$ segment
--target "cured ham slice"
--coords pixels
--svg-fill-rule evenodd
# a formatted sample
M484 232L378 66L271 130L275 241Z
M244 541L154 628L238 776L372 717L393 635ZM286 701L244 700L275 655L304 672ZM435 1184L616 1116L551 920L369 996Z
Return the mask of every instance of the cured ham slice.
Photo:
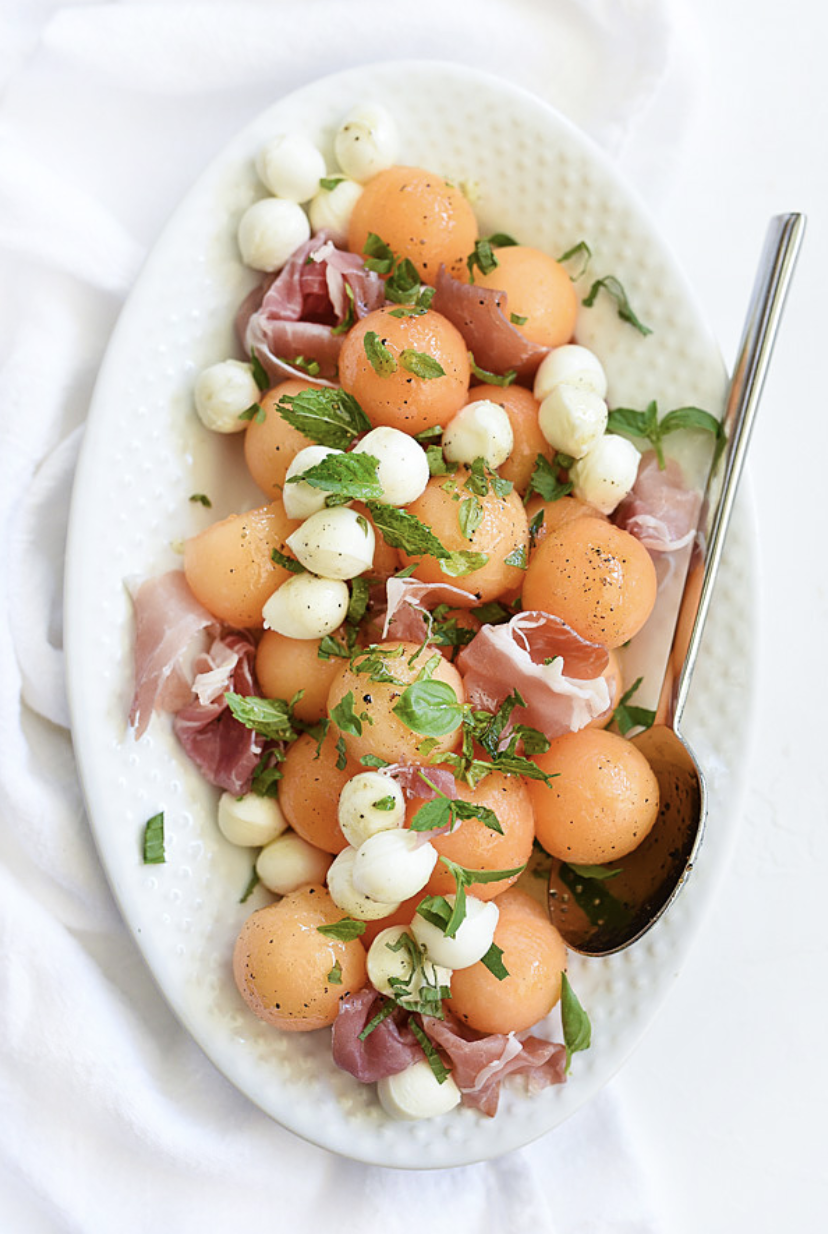
M135 686L129 717L136 739L140 738L146 730L154 710L176 711L191 699L191 689L183 671L182 662L198 634L206 630L218 631L216 620L194 597L187 584L183 571L175 570L147 580L130 589L135 612L135 635L134 658Z
M505 292L462 283L451 277L442 266L436 278L436 290L430 306L453 323L463 336L478 365L501 375L512 369L522 378L532 375L549 349L527 340L508 318L508 298Z
M622 501L615 513L613 521L620 527L636 537L649 551L656 553L674 552L693 542L698 524L702 498L698 491L687 487L680 465L675 459L668 459L664 469L660 469L655 453L651 451L643 455L633 489Z
M456 779L452 771L430 766L421 766L413 764L398 763L387 766L383 771L399 784L406 798L415 798L430 800L440 795L455 800L457 796Z
M497 1112L501 1084L508 1075L526 1074L533 1091L565 1080L566 1051L563 1045L531 1036L522 1041L513 1034L479 1034L449 1013L444 1021L429 1017L422 1017L423 1028L430 1040L447 1054L451 1062L453 1079L462 1093L462 1104L476 1108L491 1118Z
M339 1012L332 1029L332 1051L335 1064L362 1082L372 1082L400 1072L424 1057L423 1052L408 1024L408 1014L397 1008L388 1016L362 1041L358 1036L383 1006L383 999L372 987L368 986L342 1000Z
M214 641L209 651L201 654L194 663L193 701L176 713L173 723L175 733L188 756L211 784L240 796L249 790L253 774L264 750L264 739L235 719L227 705L225 693L229 688L242 695L256 694L253 672L255 644L246 634L232 632Z
M385 302L384 283L380 276L366 268L361 257L336 249L325 232L320 232L298 248L279 274L247 297L237 315L237 330L246 355L254 352L274 381L289 377L308 378L308 372L294 362L300 357L319 364L319 373L312 378L324 386L333 384L344 334L334 332L345 323L351 304L358 319Z
M427 619L422 610L444 604L461 603L464 607L468 600L468 593L449 584L421 582L412 578L390 577L386 583L386 610L382 637L422 643L428 631Z
M606 648L582 638L559 618L540 611L529 610L517 614L506 624L484 626L458 655L456 665L463 675L467 699L473 706L494 712L515 689L527 705L515 709L512 715L514 722L527 724L551 739L582 728L608 708L610 701L608 684L601 674L609 662Z

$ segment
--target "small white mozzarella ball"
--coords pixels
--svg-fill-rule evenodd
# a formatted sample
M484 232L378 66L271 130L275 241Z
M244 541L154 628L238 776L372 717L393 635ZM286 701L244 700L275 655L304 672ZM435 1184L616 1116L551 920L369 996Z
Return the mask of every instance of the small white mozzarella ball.
M357 850L350 846L337 855L328 869L326 879L329 892L336 905L353 918L360 920L379 920L397 911L401 902L381 902L356 889L353 879L353 871Z
M322 510L312 515L285 541L301 564L314 573L331 580L344 580L356 577L372 566L375 546L375 534L370 522L362 515L348 507L341 506Z
M437 850L428 842L423 842L419 833L406 829L383 830L365 840L356 852L353 869L353 878L356 889L376 900L401 902L413 896L425 886L437 861Z
M279 197L297 203L307 202L317 193L320 179L325 176L325 160L319 149L305 136L299 132L276 135L261 148L256 160L256 168L261 180L272 193Z
M328 493L324 490L313 486L304 481L296 483L289 483L292 477L299 475L316 465L330 455L343 453L343 451L320 445L311 445L300 450L292 460L288 467L282 493L285 512L290 519L304 519L325 508L325 503Z
M260 392L250 364L234 359L228 359L210 366L201 372L194 386L194 401L197 414L207 428L220 433L232 433L242 431L247 427L247 422L238 417L260 399Z
M442 445L445 456L450 462L471 464L481 456L492 471L501 465L510 457L514 444L514 434L508 414L501 406L488 400L479 400L468 404L453 417L443 435Z
M310 844L293 831L288 831L263 847L257 859L255 868L261 882L271 891L280 895L286 895L309 883L316 884L323 883L331 860L331 855Z
M641 456L635 446L625 438L614 434L605 434L583 458L574 463L569 473L574 495L607 515L611 514L634 485Z
M606 398L607 390L607 379L601 362L591 350L578 344L567 344L551 350L538 367L535 377L533 392L536 399L541 403L561 381L585 389L601 398Z
M311 201L309 207L310 222L314 233L324 230L329 231L333 243L339 247L346 247L350 220L355 205L363 190L362 186L355 181L347 178L342 180L331 189L320 188Z
M225 791L219 799L217 819L219 828L227 840L236 845L246 847L261 847L268 844L285 831L288 825L277 799L250 793L239 796Z
M447 936L440 927L415 914L410 927L415 938L426 950L429 956L435 963L453 970L469 967L482 959L492 945L495 930L499 916L499 911L494 901L484 902L471 895L466 895L466 914L453 939ZM453 908L455 896L447 896L447 901Z
M377 771L369 771L357 774L347 781L340 794L338 805L338 824L349 843L357 850L367 839L381 831L397 829L404 825L406 811L404 795L401 788L392 778Z
M577 459L583 457L605 433L608 416L608 408L606 402L596 394L577 386L561 383L542 401L539 410L539 426L544 437L554 449Z
M265 627L287 637L299 639L316 639L332 633L344 622L351 597L346 583L338 579L319 578L312 574L301 574L292 577L281 585L265 604L262 611Z
M428 457L421 445L405 432L392 427L382 426L370 431L354 448L354 453L362 452L378 459L378 478L383 490L383 501L394 506L407 505L424 493L430 478Z
M379 172L393 166L397 159L399 147L397 128L391 115L383 106L371 103L364 103L354 107L348 114L336 134L334 148L337 161L346 175L363 184Z
M307 216L301 206L294 202L274 197L258 200L246 210L240 221L237 237L242 259L247 266L259 271L272 272L280 270L298 247L310 238L310 224Z
M435 1117L448 1113L459 1105L462 1094L450 1074L440 1083L435 1076L428 1061L423 1059L412 1064L399 1073L379 1079L377 1087L378 1096L383 1109L392 1118L411 1121Z
M371 983L380 994L394 997L395 989L391 983L392 979L409 983L414 967L407 946L399 944L402 937L406 935L411 938L414 949L421 950L407 927L398 925L386 928L376 936L368 951L366 964L368 977ZM450 985L451 971L435 964L423 954L421 985L426 983L433 988ZM419 990L412 985L411 993L416 998Z

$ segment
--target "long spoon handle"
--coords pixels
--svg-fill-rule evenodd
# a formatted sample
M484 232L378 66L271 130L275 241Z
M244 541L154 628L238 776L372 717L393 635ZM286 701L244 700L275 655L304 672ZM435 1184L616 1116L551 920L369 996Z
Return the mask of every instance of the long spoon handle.
M694 620L676 690L673 708L674 725L678 725L689 691L689 687L710 605L715 579L720 563L727 531L769 362L805 228L805 215L798 213L788 213L772 217L768 230L726 404L724 422L727 444L719 464L714 467L708 480L705 502L709 517L703 578Z

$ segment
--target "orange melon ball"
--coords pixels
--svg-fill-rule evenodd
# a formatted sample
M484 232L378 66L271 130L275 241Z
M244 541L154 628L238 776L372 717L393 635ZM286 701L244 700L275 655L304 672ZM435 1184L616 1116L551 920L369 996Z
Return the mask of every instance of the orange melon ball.
M643 627L654 607L657 589L656 571L649 553L635 537L610 523L593 517L580 517L571 521L546 538L531 556L523 587L524 609L539 609L560 617L582 636L610 648L620 647Z
M474 285L504 292L508 298L506 309L509 315L526 318L524 323L514 322L516 328L530 341L546 347L557 347L570 341L573 337L579 304L572 280L564 267L544 252L528 246L516 245L495 250L497 265L485 276L477 267L474 271Z
M358 718L361 732L343 732L350 759L358 760L370 753L391 762L418 762L419 747L428 738L407 726L394 710L406 687L415 681L435 654L436 649L409 642L392 640L375 646L347 661L342 661L331 687L328 698L328 713L332 718L339 704L350 707ZM462 705L466 701L462 679L456 668L441 656L430 680L446 683L453 691L458 703ZM435 751L443 752L455 750L460 738L460 727L436 739ZM394 678L392 682L372 680L369 666L376 661Z
M370 313L356 323L344 338L339 360L339 374L342 387L357 400L374 426L389 426L415 435L425 429L447 424L466 402L470 376L470 366L466 342L454 325L441 315L430 310L419 316L392 316L396 309L392 304ZM423 376L412 370L429 361L435 362L443 371L435 376Z
M379 173L366 184L354 207L349 223L348 246L352 252L362 255L369 232L379 236L398 258L408 258L414 265L424 282L434 285L441 264L456 278L465 269L466 259L473 250L478 234L477 221L470 205L460 190L432 172L418 168L395 166Z
M527 517L531 528L539 512L543 511L543 519L533 534L533 552L549 534L553 534L561 527L577 518L586 516L608 521L607 516L580 499L570 495L546 502L539 494L533 494L526 505Z
M257 679L263 694L269 698L290 700L299 690L305 691L294 707L294 713L299 720L312 723L324 716L329 689L340 663L338 657L320 658L318 654L321 639L296 640L282 635L270 629L264 633L257 649L255 666Z
M295 395L305 390L320 388L311 382L289 379L276 385L262 395L259 401L264 413L264 419L260 422L254 418L249 422L245 432L244 447L245 459L252 478L262 491L273 500L281 494L289 464L298 452L312 443L310 439L289 424L275 407L282 397Z
M365 768L337 748L341 735L332 725L319 748L316 738L305 733L290 745L282 766L282 778L279 782L279 803L290 826L305 840L326 852L337 854L347 847L348 843L339 826L337 810L340 793L346 782Z
M502 835L477 818L463 819L451 834L434 836L431 841L438 854L468 869L483 871L513 869L525 865L531 855L534 837L534 820L531 800L521 780L493 771L473 789L461 782L456 783L458 799L494 811L502 830ZM439 859L426 888L428 895L453 895L457 886L448 868ZM467 890L478 899L487 901L500 895L520 877L516 875L492 882L472 883ZM409 804L407 813L408 823L423 803L415 800Z
M269 505L228 517L186 541L184 555L184 573L193 594L218 620L239 628L263 628L262 607L277 588L291 577L290 572L271 559L274 548L286 556L292 556L286 545L287 538L300 524L287 518L281 500Z
M541 454L551 461L554 451L542 434L538 421L539 403L530 390L514 384L504 387L482 383L469 389L468 402L483 400L492 402L504 408L512 426L514 437L514 446L510 457L498 469L499 475L512 482L519 493L525 493L534 470L537 456Z
M450 1009L464 1022L480 1032L491 1033L520 1032L530 1028L548 1015L560 998L563 973L566 969L566 949L562 938L535 900L524 891L513 887L497 899L499 917L493 941L503 952L502 959L509 976L500 980L481 962L464 969L457 970L452 974Z
M608 662L601 675L607 681L610 697L610 702L608 708L588 723L587 727L594 728L603 728L608 725L624 692L620 660L615 651L611 650L608 653Z
M555 777L548 785L541 781L526 781L534 809L537 840L549 854L562 860L579 864L600 864L623 857L637 847L653 827L658 813L659 791L657 779L644 755L631 742L616 734L602 729L585 728L552 740L548 751L533 758L543 771Z
M520 565L506 560L510 557L526 560L529 540L526 512L520 498L514 489L504 496L498 495L489 483L487 493L481 495L473 491L470 468L462 466L452 475L432 477L422 495L409 505L408 510L431 529L447 550L483 553L488 558L484 565L464 575L448 577L435 557L415 558L400 550L400 559L404 565L417 563L412 577L425 582L447 582L467 593L469 607L495 599L511 589L522 586L525 572ZM468 510L474 510L479 521L467 535L462 520ZM464 602L458 598L454 602L462 606Z
M321 885L309 885L287 895L280 900L253 913L244 924L235 944L233 959L234 979L243 999L258 1018L284 1031L310 1031L330 1025L336 1019L341 1001L364 986L366 981L365 950L358 939L345 942L320 934L318 927L337 923L344 915Z

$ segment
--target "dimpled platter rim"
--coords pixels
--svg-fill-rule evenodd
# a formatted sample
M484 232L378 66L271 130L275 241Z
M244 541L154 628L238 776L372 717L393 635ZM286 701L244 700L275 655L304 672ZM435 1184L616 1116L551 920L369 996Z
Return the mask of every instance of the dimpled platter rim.
M643 406L655 396L664 407L687 403L720 408L725 380L722 362L683 277L641 205L600 152L559 113L516 87L469 69L436 62L400 62L352 70L317 82L279 101L245 129L214 161L180 205L153 250L123 310L99 375L76 479L67 552L66 645L74 741L96 845L120 908L165 998L216 1067L276 1121L317 1145L366 1162L404 1168L436 1168L480 1161L518 1148L557 1126L603 1086L637 1044L677 975L723 871L735 831L749 729L753 632L744 618L755 583L752 531L742 504L737 511L686 718L686 730L711 779L711 823L691 882L656 928L636 946L604 961L572 959L571 978L593 1021L593 1048L577 1056L568 1082L529 1098L519 1084L506 1085L495 1120L465 1109L425 1123L398 1123L384 1116L373 1090L333 1067L328 1032L282 1035L253 1018L240 1001L229 971L233 942L245 916L271 898L260 888L244 906L238 902L250 874L251 855L226 843L215 826L216 792L203 783L177 746L167 717L156 716L139 744L128 731L133 627L125 580L180 566L180 541L226 514L262 503L246 476L239 442L207 434L191 410L191 383L201 367L235 353L231 323L235 308L255 280L239 263L234 236L242 210L262 192L251 166L257 149L272 133L295 127L307 132L329 156L336 126L352 104L372 98L388 107L400 127L402 162L425 165L468 187L484 233L504 229L556 255L587 237L600 273L616 273L654 333L644 340L605 305L581 314L578 337L596 348L609 370L611 405ZM167 861L161 866L143 866L140 849L144 821L162 808L166 815ZM188 500L197 491L212 496L210 513Z

